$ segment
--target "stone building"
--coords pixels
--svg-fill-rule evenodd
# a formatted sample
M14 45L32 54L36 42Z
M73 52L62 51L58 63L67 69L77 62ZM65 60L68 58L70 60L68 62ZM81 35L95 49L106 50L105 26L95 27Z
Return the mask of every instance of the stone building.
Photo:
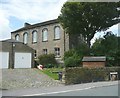
M24 27L12 32L11 33L11 38L16 40L19 41L24 42L22 43L26 44L35 50L35 57L38 57L39 55L46 54L54 53L56 57L56 59L61 59L63 56L65 51L67 51L74 46L74 43L72 43L73 41L69 35L65 33L62 27L58 21L57 19L53 19L55 20L50 20L45 22L34 24L32 25L28 23L25 23ZM80 40L80 37L79 38Z

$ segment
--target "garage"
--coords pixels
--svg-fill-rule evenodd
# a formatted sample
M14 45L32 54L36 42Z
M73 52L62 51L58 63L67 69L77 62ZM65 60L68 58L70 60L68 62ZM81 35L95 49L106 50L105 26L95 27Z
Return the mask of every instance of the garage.
M11 69L18 68L32 68L36 67L34 65L34 54L35 50L21 42L11 39L6 40L0 41L0 45L2 45L0 49L0 60L3 62L0 62L0 68L7 68Z
M16 52L15 55L15 63L13 64L15 64L14 68L31 68L31 53L20 53Z
M9 52L0 52L0 62L1 60L0 65L0 69L3 68L8 68L9 64Z

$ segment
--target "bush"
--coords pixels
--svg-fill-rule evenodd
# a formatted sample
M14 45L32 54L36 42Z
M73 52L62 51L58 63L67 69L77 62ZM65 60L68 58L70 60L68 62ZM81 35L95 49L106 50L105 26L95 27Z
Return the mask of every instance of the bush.
M58 67L57 66L57 61L55 59L55 55L53 54L46 54L48 55L44 54L46 55L40 55L38 58L38 63L41 64L46 68Z
M80 59L79 58L69 57L69 58L65 60L65 67L75 67L80 66Z
M85 68L77 67L75 68L66 68L65 79L65 81L66 85L73 84L85 83L89 82L104 81L108 81L110 77L110 72L118 72L118 77L120 80L120 68L107 67L105 68L97 68L91 69Z
M64 58L65 67L77 67L81 65L82 65L82 60L83 56L88 55L89 55L89 48L86 43L81 43L81 45L77 47L66 52L65 51Z

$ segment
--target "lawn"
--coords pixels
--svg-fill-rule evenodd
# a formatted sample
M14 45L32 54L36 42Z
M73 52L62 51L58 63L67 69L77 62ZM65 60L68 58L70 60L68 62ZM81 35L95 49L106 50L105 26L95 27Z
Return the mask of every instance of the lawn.
M56 80L58 80L58 73L59 71L63 71L63 68L45 68L42 70L40 71L52 78Z

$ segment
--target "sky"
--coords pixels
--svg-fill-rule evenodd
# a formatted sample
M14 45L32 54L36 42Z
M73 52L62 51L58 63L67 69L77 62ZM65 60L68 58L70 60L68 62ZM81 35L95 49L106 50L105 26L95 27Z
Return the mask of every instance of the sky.
M41 22L50 20L55 19L59 16L60 12L61 9L63 5L67 0L1 0L0 3L0 24L1 22L0 29L0 40L9 39L11 38L11 32L20 28L23 27L25 22L27 22L31 24L39 23ZM112 31L116 34L118 34L118 25L114 25L107 31ZM104 33L97 33L94 38L91 42L93 43L95 38L102 37Z

